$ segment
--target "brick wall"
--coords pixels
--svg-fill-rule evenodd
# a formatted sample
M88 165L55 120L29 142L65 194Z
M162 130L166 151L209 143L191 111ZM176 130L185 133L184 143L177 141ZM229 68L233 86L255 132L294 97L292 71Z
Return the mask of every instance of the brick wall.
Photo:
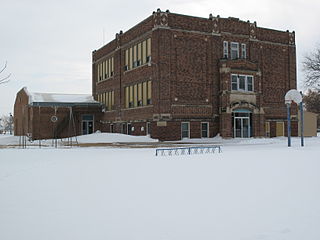
M279 119L286 120L286 111L284 103L284 96L287 91L296 87L296 70L295 33L280 31L258 27L256 22L252 23L234 18L223 18L212 16L206 19L165 12L158 10L149 17L126 32L116 35L115 39L100 49L93 52L93 94L110 90L115 90L116 111L104 113L103 119L107 122L143 122L152 121L152 137L167 140L173 140L180 139L180 129L181 121L191 121L191 137L198 137L199 127L193 122L210 121L210 135L220 133L224 137L232 137L232 111L238 108L246 108L252 112L253 136L266 136L264 127L266 119L273 120ZM125 48L150 36L152 40L152 60L150 64L128 71L124 71L124 62ZM152 106L131 109L124 109L124 87L147 80L152 80ZM96 61L110 54L114 54L115 64L115 76L109 80L96 84ZM235 93L231 91L231 74L248 74L254 76L254 91L251 95L240 93L235 98ZM223 41L245 43L247 50L247 58L234 60L228 59L223 59ZM158 126L157 121L167 121L167 126ZM168 119L161 119L162 115L167 115ZM145 134L139 131L134 134Z

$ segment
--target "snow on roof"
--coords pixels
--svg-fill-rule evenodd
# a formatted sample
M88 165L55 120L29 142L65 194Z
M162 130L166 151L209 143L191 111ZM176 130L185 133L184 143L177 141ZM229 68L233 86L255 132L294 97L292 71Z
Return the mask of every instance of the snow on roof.
M24 89L25 91L29 97L29 104L31 104L37 102L61 103L96 103L98 102L93 99L92 95L86 94L70 94L50 93L39 93L29 92L25 87Z

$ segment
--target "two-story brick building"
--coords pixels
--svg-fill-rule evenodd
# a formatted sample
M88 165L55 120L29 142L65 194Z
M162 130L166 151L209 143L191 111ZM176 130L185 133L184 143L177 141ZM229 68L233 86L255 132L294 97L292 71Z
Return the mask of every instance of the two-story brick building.
M294 32L280 31L258 27L256 22L243 21L236 18L224 18L210 15L208 19L172 13L159 9L150 16L124 33L120 31L113 40L98 50L93 51L92 76L92 89L94 98L106 105L102 121L103 131L112 132L120 132L135 135L151 134L151 137L163 140L177 140L185 137L196 138L214 136L219 133L224 137L237 137L282 136L286 134L286 108L284 102L284 96L287 91L296 87L296 53ZM293 132L297 135L296 122L293 121Z

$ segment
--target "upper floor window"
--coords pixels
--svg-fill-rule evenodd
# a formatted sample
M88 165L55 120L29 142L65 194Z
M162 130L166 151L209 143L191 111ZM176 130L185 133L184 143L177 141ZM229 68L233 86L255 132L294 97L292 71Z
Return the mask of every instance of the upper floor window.
M141 106L144 106L152 104L152 103L151 99L152 95L151 81L146 81L144 82L125 87L125 108L133 108Z
M228 58L228 41L224 41L223 44L223 58Z
M246 51L246 44L242 43L241 46L241 57L244 59L246 59L247 56Z
M113 76L114 74L114 57L110 57L108 58L103 60L98 63L97 70L98 75L97 80L99 82L109 78Z
M231 59L238 59L239 57L239 43L235 42L231 42Z
M125 64L124 69L125 71L130 70L145 64L151 61L151 38L149 38L137 44L136 44L125 50Z
M232 74L231 77L231 90L238 91L247 91L251 92L254 91L253 80L253 76L249 75L240 75Z
M114 91L109 91L107 92L106 92L98 94L97 99L97 100L105 105L105 107L106 111L110 111L114 109Z

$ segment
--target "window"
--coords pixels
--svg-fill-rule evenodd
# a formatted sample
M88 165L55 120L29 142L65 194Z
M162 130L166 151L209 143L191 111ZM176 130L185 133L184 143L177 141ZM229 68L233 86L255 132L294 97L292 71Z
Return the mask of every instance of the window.
M238 77L239 81L239 90L241 90L245 91L246 89L246 76L241 75Z
M238 90L238 79L237 75L232 75L232 90Z
M249 75L240 75L232 74L231 77L231 90L236 91L244 91L253 92L254 90L253 80L253 76Z
M239 43L233 42L231 42L231 59L238 59L239 57Z
M181 125L181 138L188 138L190 137L189 126L190 125L189 122L182 122Z
M201 137L204 138L208 138L209 136L209 123L207 122L202 122L201 125Z
M151 81L148 81L147 84L147 105L151 104L152 90Z
M247 55L246 57L246 44L241 44L241 53L242 51L241 57L244 59L246 59Z
M99 96L97 97L98 101L105 105L106 111L110 111L113 110L114 106L114 91L108 91L110 92L105 92L97 95Z
M151 62L151 38L148 38L147 41L147 57L146 62Z
M144 106L152 104L152 85L151 81L146 81L144 82L125 87L124 92L125 90L125 108L130 108Z
M247 76L247 90L249 91L253 91L253 77L251 76Z
M223 58L226 58L227 60L228 56L228 43L229 42L225 41L223 43Z
M146 104L147 106L147 82L143 82L142 85L143 92L142 95L142 99L144 107Z
M97 71L98 77L98 82L102 81L111 77L114 75L114 57L110 57L98 63Z
M129 108L129 87L125 87L125 108Z
M138 86L138 106L142 106L143 105L142 96L142 83L139 83Z
M151 38L149 38L137 44L136 44L125 50L125 62L124 71L130 70L145 64L151 61Z

